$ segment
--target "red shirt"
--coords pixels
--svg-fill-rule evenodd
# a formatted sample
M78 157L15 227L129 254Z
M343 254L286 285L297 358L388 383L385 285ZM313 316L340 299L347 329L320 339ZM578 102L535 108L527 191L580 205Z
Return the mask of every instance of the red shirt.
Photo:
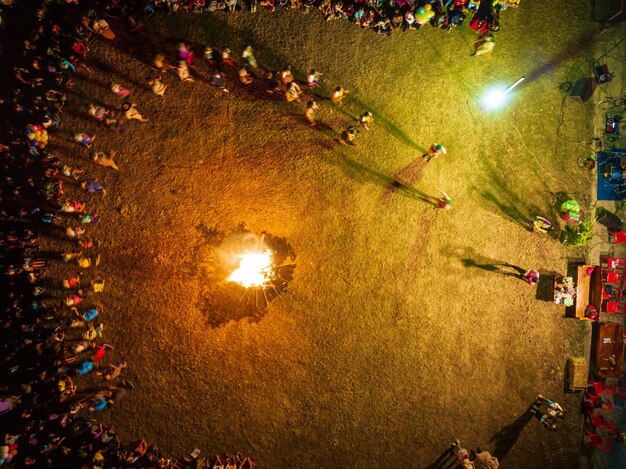
M104 347L102 346L96 346L95 348L94 346L93 357L93 362L97 362L103 358L104 358L106 352Z

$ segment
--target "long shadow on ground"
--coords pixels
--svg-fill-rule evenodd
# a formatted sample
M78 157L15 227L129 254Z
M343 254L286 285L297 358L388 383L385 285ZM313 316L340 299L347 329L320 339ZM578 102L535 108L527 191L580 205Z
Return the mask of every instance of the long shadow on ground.
M489 162L484 162L484 170L487 176L481 182L479 187L471 186L485 202L486 207L521 225L523 228L528 228L530 221L536 216L548 212L547 206L543 209L535 205L513 190L505 178L497 172L493 164Z
M503 461L517 441L523 430L532 419L533 415L531 412L532 404L525 412L518 417L515 421L499 430L491 439L490 442L495 443L495 448L492 454L501 461Z

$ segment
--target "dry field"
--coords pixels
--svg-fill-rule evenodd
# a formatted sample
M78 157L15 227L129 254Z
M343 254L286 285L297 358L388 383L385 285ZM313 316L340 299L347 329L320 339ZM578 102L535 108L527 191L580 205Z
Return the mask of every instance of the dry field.
M240 451L255 456L261 468L428 467L455 437L504 457L504 467L571 468L578 462L580 428L577 396L563 396L563 372L567 356L581 354L589 324L563 318L563 310L545 299L548 278L537 289L499 271L495 264L508 263L546 273L565 271L567 260L585 255L563 247L557 239L528 232L524 224L537 213L553 217L558 193L569 192L588 204L590 179L576 167L576 159L591 137L592 107L564 99L558 84L587 76L595 30L587 2L522 2L522 9L505 11L493 56L469 57L475 34L468 27L450 32L428 30L382 37L344 22L325 22L318 12L158 16L133 35L121 34L116 43L92 42L88 68L79 73L53 150L81 165L107 185L105 198L86 198L88 208L104 217L94 230L103 259L99 272L108 283L100 299L105 305L106 341L130 363L127 374L137 387L119 406L102 416L127 439L144 436L170 453L183 454L198 446L205 454ZM173 62L178 39L190 41L200 56L204 45L228 46L238 55L250 43L261 65L277 69L291 63L299 79L313 66L324 73L318 117L328 128L312 131L303 119L303 106L266 93L262 81L246 90L234 81L234 68L227 69L230 93L221 92L206 83L208 68L199 59L193 83L182 83L171 73L165 98L154 97L144 84L154 54L162 52ZM242 307L239 287L217 283L211 252L221 239L245 230L284 239L294 249L296 266L285 294L266 310ZM118 109L122 102L107 89L110 79L126 84L149 123L132 122L124 137L89 119L85 109L92 100ZM559 433L548 434L524 414L538 391L564 402L570 416ZM117 149L120 169L117 173L88 163L88 151L74 146L68 135L77 130L97 133L95 149ZM492 84L508 84L527 76L504 111L486 115L476 99ZM358 135L358 147L340 146L333 138L366 108L375 114L374 126ZM438 211L421 197L435 194L439 187L453 197L452 211ZM449 153L426 166L419 157L432 142L443 142ZM326 99L337 84L353 91L340 109ZM408 186L393 187L394 176Z

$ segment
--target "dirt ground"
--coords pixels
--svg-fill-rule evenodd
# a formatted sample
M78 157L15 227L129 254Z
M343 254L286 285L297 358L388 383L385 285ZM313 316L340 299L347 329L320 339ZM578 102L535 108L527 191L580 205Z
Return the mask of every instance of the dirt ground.
M593 103L583 105L563 95L558 85L587 76L597 26L590 21L591 2L522 2L521 9L505 11L493 56L469 57L475 34L468 27L450 32L428 30L382 37L341 21L327 22L316 12L158 16L133 35L121 34L116 43L92 42L87 71L81 68L53 149L100 179L109 191L104 198L87 198L87 208L103 217L94 230L104 262L95 274L106 278L107 288L99 299L105 304L106 341L130 363L126 376L137 385L127 400L102 416L127 439L145 437L170 453L185 454L198 447L206 454L240 451L255 457L260 468L436 467L449 443L457 437L468 446L480 445L503 459L503 467L568 468L577 466L580 443L578 395L563 395L566 357L582 354L589 324L563 318L564 310L550 302L550 273L564 272L568 260L584 258L585 253L565 248L556 238L530 233L525 224L538 213L553 218L560 193L570 193L588 206L590 178L575 163L591 138ZM261 65L276 68L291 64L299 80L310 67L324 72L318 119L329 127L311 130L303 118L303 106L266 93L261 80L246 90L234 81L234 68L227 69L230 93L221 92L206 83L208 68L199 59L194 83L184 83L168 74L166 97L154 97L144 84L154 53L164 52L173 63L178 39L189 40L200 57L203 45L228 46L238 55L250 43ZM216 283L203 267L204 254L217 237L244 230L281 237L292 246L297 263L285 294L265 311L220 308L219 295L240 296L236 286ZM119 108L121 101L107 89L111 79L127 85L149 123L132 122L124 137L87 117L89 101ZM569 415L559 433L546 433L526 412L538 391L563 403ZM95 150L117 149L120 171L114 172L88 163L88 151L70 142L71 131L96 132ZM526 76L503 111L486 114L476 99L493 84L508 85ZM355 148L337 145L336 134L367 108L376 116L371 131L361 131ZM504 263L540 270L544 277L538 289L506 274ZM439 187L453 197L452 211L438 211L421 197L436 194ZM432 142L443 143L449 154L426 165L419 157ZM337 84L351 90L343 107L333 106L327 98ZM394 175L408 186L393 187Z

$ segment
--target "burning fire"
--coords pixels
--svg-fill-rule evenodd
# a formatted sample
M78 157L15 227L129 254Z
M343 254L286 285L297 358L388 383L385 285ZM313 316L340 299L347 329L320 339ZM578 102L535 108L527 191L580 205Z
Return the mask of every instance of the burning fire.
M269 282L271 273L271 251L268 250L262 253L253 253L247 252L239 255L240 261L239 266L228 278L229 281L236 282L247 288L254 286L263 286Z

